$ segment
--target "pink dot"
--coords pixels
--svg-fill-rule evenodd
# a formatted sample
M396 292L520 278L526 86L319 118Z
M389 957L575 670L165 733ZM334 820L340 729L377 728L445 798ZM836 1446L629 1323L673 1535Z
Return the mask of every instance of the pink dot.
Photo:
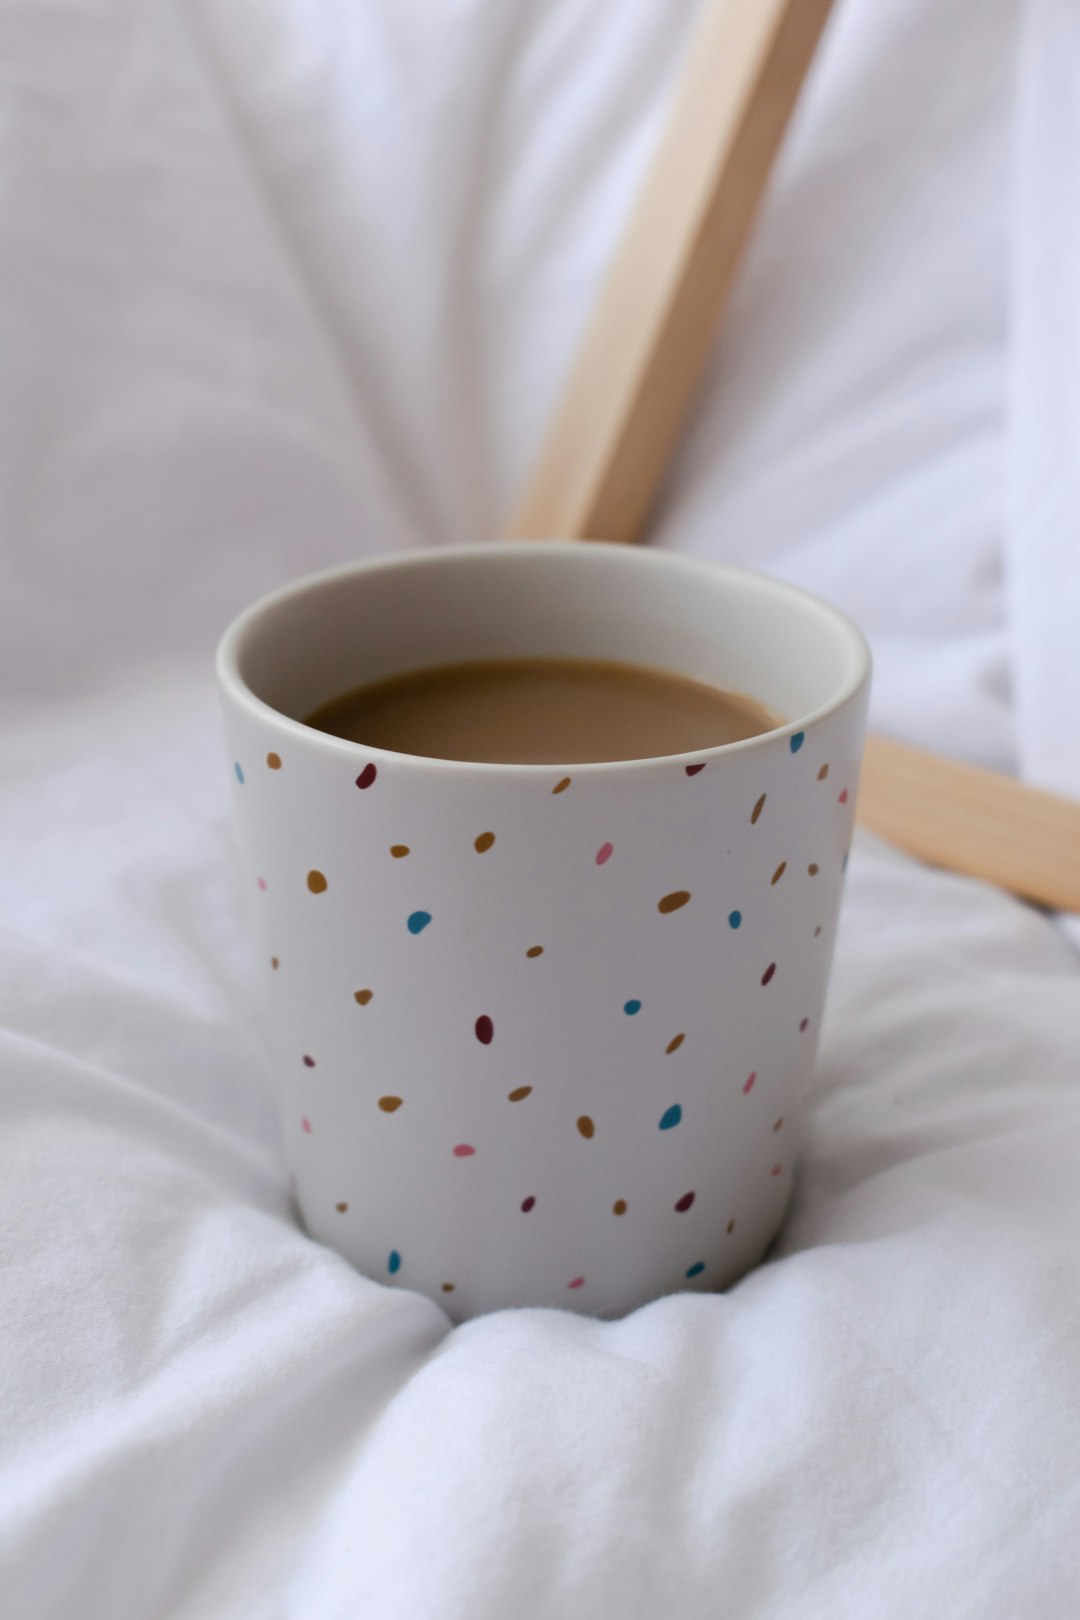
M576 1289L584 1286L585 1281L584 1277L579 1276L568 1283L568 1288L572 1289Z
M310 1120L305 1116L301 1121L303 1130L307 1134L312 1134L312 1126Z
M605 842L597 852L595 859L596 864L600 866L604 865L610 858L613 852L613 844L610 842ZM575 1286L574 1283L569 1286Z
M771 1176L776 1177L780 1176L782 1172L782 1165L778 1163L771 1168L770 1173Z
M801 1033L805 1032L809 1024L809 1019L805 1017L799 1022L799 1032Z
M757 1078L756 1071L752 1071L744 1083L742 1090L744 1094L748 1094L752 1090Z
M456 1157L464 1158L475 1155L476 1150L474 1146L464 1143L460 1143L453 1148L453 1152Z
M846 788L838 795L838 801L842 806L848 802L848 791Z
M267 891L267 885L265 879L260 875L257 880L258 888L262 891Z

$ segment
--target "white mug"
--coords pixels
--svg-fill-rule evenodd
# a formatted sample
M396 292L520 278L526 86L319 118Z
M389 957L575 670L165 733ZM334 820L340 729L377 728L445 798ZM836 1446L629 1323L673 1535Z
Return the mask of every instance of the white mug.
M562 1306L607 1317L675 1289L723 1289L764 1256L793 1190L801 1094L812 1070L852 824L869 686L869 654L860 632L831 606L778 581L702 560L613 545L538 543L444 549L361 562L296 583L250 608L226 632L218 656L244 869L268 996L270 1044L295 1192L307 1230L377 1280L431 1294L455 1320L505 1306ZM315 708L361 683L438 664L521 655L582 656L656 666L752 696L786 719L775 731L690 755L570 766L463 763L389 752L334 738L302 723Z

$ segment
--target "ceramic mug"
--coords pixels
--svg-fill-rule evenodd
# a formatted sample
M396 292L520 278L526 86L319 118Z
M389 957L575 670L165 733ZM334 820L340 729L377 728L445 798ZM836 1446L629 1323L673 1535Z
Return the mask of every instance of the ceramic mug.
M366 561L298 582L253 606L227 630L218 655L243 864L268 998L270 1047L298 1204L308 1231L380 1281L429 1293L457 1320L504 1306L559 1306L609 1316L676 1289L723 1289L764 1256L789 1202L799 1140L800 1097L812 1070L852 824L869 686L869 654L860 632L836 610L787 584L703 560L626 547L543 542L444 549ZM516 655L583 656L652 665L752 695L789 720L765 735L685 756L561 766L450 762L368 748L307 728L302 717L353 686L429 665Z

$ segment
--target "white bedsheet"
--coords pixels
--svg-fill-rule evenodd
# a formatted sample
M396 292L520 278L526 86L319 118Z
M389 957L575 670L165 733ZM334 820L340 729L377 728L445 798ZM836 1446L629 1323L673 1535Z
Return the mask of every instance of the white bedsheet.
M644 0L0 0L0 683L5 701L0 808L0 1615L17 1620L687 1617L1001 1620L1073 1609L1080 1524L1080 971L1056 922L983 886L925 870L865 839L857 843L795 1206L774 1259L725 1297L675 1296L614 1324L552 1312L504 1313L452 1330L435 1303L357 1275L295 1226L259 1047L257 983L240 915L210 651L231 613L280 580L366 551L494 533L526 466L658 122L694 6ZM923 742L1080 789L1069 638L1078 603L1075 488L1078 213L1067 208L1080 95L1080 40L1068 0L844 0L786 155L662 519L661 543L768 567L837 599L865 623L877 652L876 724Z

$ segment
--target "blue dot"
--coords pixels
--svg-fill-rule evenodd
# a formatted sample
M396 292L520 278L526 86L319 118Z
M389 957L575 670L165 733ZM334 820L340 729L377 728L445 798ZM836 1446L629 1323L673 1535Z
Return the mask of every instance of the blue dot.
M640 1011L642 1004L641 1000L637 999L630 999L624 1005L623 1009L624 1013L630 1016L634 1016Z
M742 918L742 913L737 909L730 911L728 918L729 925L733 930L737 930L741 926Z
M691 1265L684 1274L687 1279L691 1279L701 1274L705 1269L705 1264L702 1260Z
M408 917L407 926L410 933L418 936L432 920L431 914L422 910L417 910Z
M390 1251L387 1264L388 1271L392 1276L400 1270L402 1262L400 1254L396 1249Z
M681 1104L674 1104L665 1111L659 1122L659 1129L668 1130L681 1124L682 1116Z
M799 731L791 736L789 740L790 751L794 754L798 752L803 744L805 737L805 732Z
M243 771L238 761L234 763L234 770L238 783L243 785L245 780Z

